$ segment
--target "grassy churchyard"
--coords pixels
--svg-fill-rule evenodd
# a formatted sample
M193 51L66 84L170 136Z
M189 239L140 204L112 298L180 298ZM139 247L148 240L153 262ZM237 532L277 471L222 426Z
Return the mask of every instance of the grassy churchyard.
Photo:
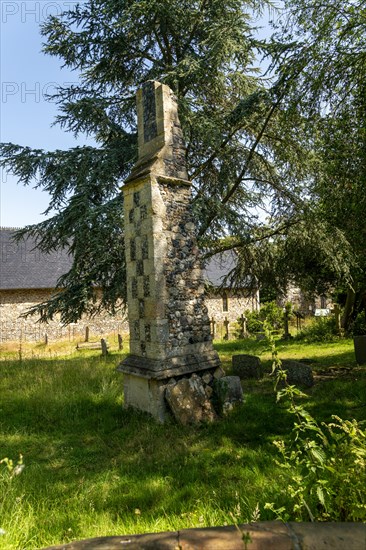
M273 519L277 516L265 503L273 503L272 508L286 508L289 519L310 519L297 513L290 494L284 490L297 474L290 468L282 468L275 460L281 460L274 440L288 441L295 421L284 400L277 402L271 376L271 354L265 341L247 340L214 343L226 372L230 374L231 356L236 353L252 353L261 357L268 374L261 380L243 381L245 403L221 422L197 427L178 427L173 421L161 426L141 412L123 409L122 375L116 372L115 367L124 355L112 345L110 354L104 359L98 351L77 352L70 343L26 346L3 346L0 370L0 459L8 457L14 464L0 464L0 549L35 548L94 536L130 534ZM312 359L316 383L300 401L318 422L330 422L333 415L360 421L366 416L366 368L356 366L352 341L347 339L329 343L277 342L279 358ZM365 500L353 503L358 511L343 518L365 520ZM365 486L365 462L356 475L361 487ZM358 460L365 461L364 451L358 445ZM350 498L357 500L361 492L357 488ZM345 496L342 506L351 507ZM348 478L345 464L343 480ZM329 517L335 519L330 506Z

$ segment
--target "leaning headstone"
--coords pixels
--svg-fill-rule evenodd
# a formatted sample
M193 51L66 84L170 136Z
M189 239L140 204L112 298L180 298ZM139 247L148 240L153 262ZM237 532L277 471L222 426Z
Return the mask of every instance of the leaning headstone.
M262 365L259 357L247 354L240 354L232 356L232 371L234 375L239 376L240 379L248 379L253 378L258 379L262 377L263 375Z
M215 394L219 410L225 415L226 414L232 411L235 407L243 402L243 392L239 376L225 376L219 379L216 379L214 386Z
M207 392L204 385L202 378L195 374L188 378L184 378L175 383L173 382L167 385L165 396L171 410L175 418L179 423L184 425L191 424L196 424L202 422L213 422L216 418L216 414Z
M314 380L312 370L310 366L306 364L297 361L291 360L282 360L282 369L286 371L287 375L287 380L288 384L293 385L298 385L302 386L309 387L313 386Z

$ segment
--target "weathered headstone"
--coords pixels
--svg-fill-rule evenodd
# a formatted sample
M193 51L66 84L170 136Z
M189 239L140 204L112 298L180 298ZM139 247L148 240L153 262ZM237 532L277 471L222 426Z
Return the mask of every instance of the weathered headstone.
M309 387L313 386L314 380L312 370L310 366L306 364L297 361L291 360L281 360L282 368L287 374L287 380L288 384L293 385L297 385Z
M225 317L225 319L223 323L225 328L225 333L223 337L224 340L229 340L229 328L230 322L229 322L227 317Z
M215 395L218 402L218 408L224 415L232 411L235 407L243 402L243 392L239 376L225 376L221 378L216 380L214 385Z
M215 330L216 322L214 318L213 316L210 322L211 328L211 333L213 340L215 337Z
M103 356L107 356L108 352L108 346L106 341L103 337L100 342L101 346L102 354Z
M239 376L240 379L248 379L253 378L260 379L263 375L263 371L261 361L259 357L253 355L245 354L238 354L232 356L232 371L234 375Z
M185 149L174 95L168 87L158 82L149 81L137 92L139 158L123 188L124 206L128 312L130 332L130 355L119 365L118 370L124 373L125 404L147 411L160 421L164 421L166 413L164 397L165 389L171 378L197 372L214 371L220 364L217 352L213 349L209 318L204 301L204 285L195 234L196 227L191 209L191 185L187 178L185 159Z
M242 314L238 321L240 329L239 334L239 339L243 339L247 337L247 327L246 329L247 320L246 316L243 314Z

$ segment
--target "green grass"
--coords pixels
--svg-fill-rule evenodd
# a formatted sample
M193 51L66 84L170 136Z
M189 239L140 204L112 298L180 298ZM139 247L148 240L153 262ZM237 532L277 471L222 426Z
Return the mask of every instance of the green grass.
M230 416L215 424L195 427L181 427L172 422L160 426L143 413L123 409L123 380L115 368L123 356L114 351L104 360L98 352L74 353L70 346L59 346L53 350L51 345L36 348L28 345L27 358L20 361L17 347L7 349L6 360L0 362L0 458L9 457L15 461L22 453L26 467L22 474L9 480L4 469L0 470L0 526L7 532L0 537L0 549L37 548L83 538L105 535L119 535L246 522L258 517L257 504L262 520L274 518L269 511L263 509L267 501L276 502L280 480L273 439L289 435L293 420L282 404L276 404L270 377L244 383L245 403ZM305 405L317 419L327 421L333 414L361 420L366 415L366 369L356 367L351 340L333 344L278 343L280 358L309 358L314 360L314 371L320 375L316 384L308 393ZM270 370L270 356L265 343L247 340L236 342L217 342L216 347L229 374L231 356L235 353L253 353L259 355Z

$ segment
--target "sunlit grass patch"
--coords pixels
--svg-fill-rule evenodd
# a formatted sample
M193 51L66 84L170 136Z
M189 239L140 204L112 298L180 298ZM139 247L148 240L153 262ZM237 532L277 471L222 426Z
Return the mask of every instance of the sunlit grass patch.
M0 362L0 458L7 456L16 460L20 453L24 456L25 469L12 485L12 494L1 517L0 526L6 533L0 536L0 549L35 548L94 536L139 533L205 526L272 518L270 511L264 510L263 503L274 501L279 491L279 469L275 462L276 452L272 442L279 437L287 437L291 430L292 420L284 405L276 404L272 378L243 381L245 401L233 414L212 425L178 427L172 420L161 426L144 413L123 409L123 378L115 368L124 355L113 352L105 359L95 352L87 356L76 353L67 357L16 359ZM317 383L308 393L305 406L322 421L336 413L360 419L365 416L366 388L365 370L352 366L350 378L355 371L354 379L335 378ZM280 344L280 355L287 358L315 357L314 370L352 363L350 342L342 342L338 348L334 344L311 346L299 343ZM221 356L226 359L227 373L230 373L232 353L254 353L269 365L270 357L265 342L243 341L216 344Z

